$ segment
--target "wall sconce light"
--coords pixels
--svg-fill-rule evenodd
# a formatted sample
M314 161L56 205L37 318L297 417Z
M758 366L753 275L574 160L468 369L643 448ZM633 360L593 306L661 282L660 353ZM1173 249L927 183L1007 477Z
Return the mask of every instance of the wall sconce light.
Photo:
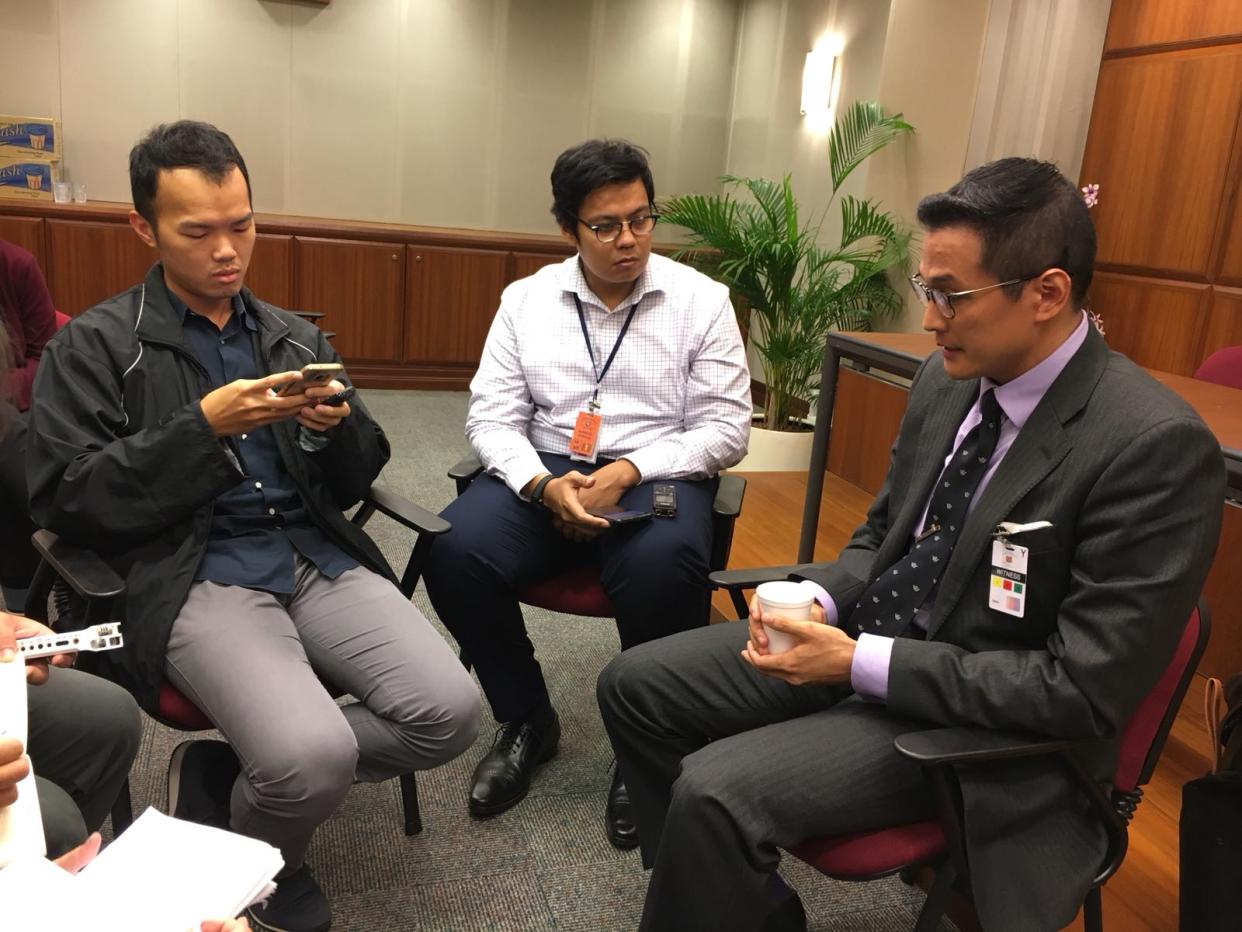
M831 129L841 78L840 56L844 45L839 36L832 35L818 42L813 50L807 53L804 66L801 99L801 112L805 119L806 128L814 134L826 133Z

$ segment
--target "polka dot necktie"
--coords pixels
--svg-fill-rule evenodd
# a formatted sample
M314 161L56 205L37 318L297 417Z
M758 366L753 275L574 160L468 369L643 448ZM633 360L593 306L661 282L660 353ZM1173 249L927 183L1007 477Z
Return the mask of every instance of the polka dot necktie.
M991 389L980 398L981 421L965 437L938 480L930 502L924 527L907 554L877 577L863 594L850 617L847 629L855 636L866 633L895 637L901 635L914 618L916 612L934 593L965 521L970 502L986 472L1000 432L1002 411Z

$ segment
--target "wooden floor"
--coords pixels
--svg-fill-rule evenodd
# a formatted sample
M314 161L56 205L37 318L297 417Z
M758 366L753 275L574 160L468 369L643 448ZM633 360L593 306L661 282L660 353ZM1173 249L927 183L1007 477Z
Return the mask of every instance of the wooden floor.
M1178 928L1178 819L1182 784L1207 772L1209 744L1202 708L1204 679L1196 676L1131 826L1129 849L1120 871L1104 886L1104 927L1111 932L1169 932ZM803 473L745 473L748 482L744 505L735 533L729 568L758 567L795 562L806 480ZM829 473L825 487L814 559L827 560L834 558L864 516L872 496ZM724 592L717 592L712 603L722 617L736 617ZM1069 929L1083 929L1080 918Z

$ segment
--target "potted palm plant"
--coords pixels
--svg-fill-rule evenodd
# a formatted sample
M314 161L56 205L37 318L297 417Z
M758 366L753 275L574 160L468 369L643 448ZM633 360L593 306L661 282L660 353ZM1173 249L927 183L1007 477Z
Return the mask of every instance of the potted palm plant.
M831 196L821 212L802 218L788 174L780 181L724 176L722 194L671 196L661 206L661 219L690 231L687 243L673 255L694 265L731 288L742 326L761 361L765 394L761 429L778 432L807 432L807 425L799 415L813 399L829 330L867 330L902 307L901 296L889 284L887 271L907 266L911 234L898 219L867 199L837 195L845 179L867 158L914 128L899 115L887 115L877 102L855 102L836 121L828 137ZM819 244L820 232L834 202L839 203L841 226L839 243L828 248ZM799 439L801 462L784 468L804 468L809 455L809 436ZM762 436L754 436L751 449L762 445ZM734 197L734 191L745 191L745 199Z

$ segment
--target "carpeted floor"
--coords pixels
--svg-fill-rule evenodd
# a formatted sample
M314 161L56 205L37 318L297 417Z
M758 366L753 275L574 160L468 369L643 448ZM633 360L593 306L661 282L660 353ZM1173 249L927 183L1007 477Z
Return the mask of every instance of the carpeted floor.
M469 774L492 740L494 723L487 718L476 746L450 764L418 777L425 832L411 839L402 835L398 784L356 785L339 811L318 832L308 857L333 903L336 930L356 932L391 930L627 930L636 928L647 882L636 852L620 853L605 840L602 817L612 758L593 697L596 674L619 647L614 626L607 621L560 616L527 608L525 616L564 728L559 756L541 770L526 801L490 821L473 820L466 811ZM462 433L466 404L465 393L370 391L361 393L374 416L384 425L393 447L393 458L382 476L384 485L436 511L449 502L454 488L444 473L467 448ZM863 884L832 883L794 859L787 857L781 872L803 897L813 930L900 932L911 929L923 896L894 878ZM135 810L166 805L166 764L175 745L188 737L148 721L131 780ZM368 527L396 568L403 568L413 542L404 529L378 514ZM429 618L435 618L421 585L414 602Z

